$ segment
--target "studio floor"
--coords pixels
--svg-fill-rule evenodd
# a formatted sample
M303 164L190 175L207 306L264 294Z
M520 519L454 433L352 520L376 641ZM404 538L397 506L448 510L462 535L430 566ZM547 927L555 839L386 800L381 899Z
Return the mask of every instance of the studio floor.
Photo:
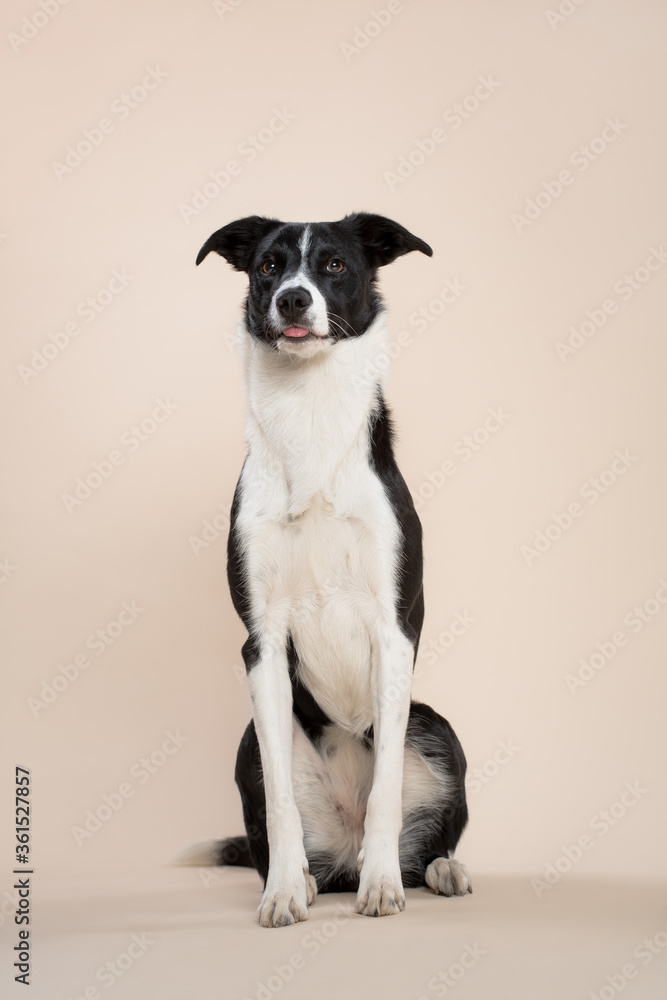
M667 886L579 879L571 873L537 897L528 877L475 877L473 894L462 898L439 898L426 889L407 891L407 909L399 915L375 919L353 914L353 894L322 895L311 908L309 921L279 929L263 929L254 920L261 889L257 874L247 869L170 868L121 879L36 886L31 1000L94 1000L111 995L112 1000L265 1000L278 996L295 1000L366 1000L419 1000L453 996L458 1000L611 1000L620 992L628 1000L664 1000L667 996Z

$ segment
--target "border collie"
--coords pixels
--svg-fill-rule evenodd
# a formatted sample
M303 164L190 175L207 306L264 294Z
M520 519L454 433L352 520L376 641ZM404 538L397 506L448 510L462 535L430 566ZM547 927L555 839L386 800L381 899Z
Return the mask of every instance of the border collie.
M249 634L243 650L253 715L239 746L235 776L242 800L246 836L194 845L183 853L182 863L246 865L257 869L265 885L258 911L260 925L275 928L306 919L317 892L357 891L355 912L375 916L397 913L405 908L404 887L425 886L447 896L473 891L468 870L451 856L467 821L464 752L449 723L428 706L411 700L411 682L424 614L421 525L392 450L392 423L384 398L385 316L377 284L378 269L413 250L432 256L431 248L400 225L379 215L356 213L335 222L300 224L253 216L230 223L210 236L198 254L197 265L213 250L250 279L239 339L248 399L246 432L249 448L234 495L228 544L228 577L233 603Z

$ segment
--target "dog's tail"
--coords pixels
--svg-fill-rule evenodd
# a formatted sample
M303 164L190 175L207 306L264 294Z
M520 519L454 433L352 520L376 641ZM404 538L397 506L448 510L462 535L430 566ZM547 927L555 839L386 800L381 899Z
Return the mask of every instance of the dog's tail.
M249 841L247 836L237 836L219 840L205 840L194 842L186 846L177 854L172 863L176 865L186 865L207 867L222 866L237 866L255 868L249 849Z

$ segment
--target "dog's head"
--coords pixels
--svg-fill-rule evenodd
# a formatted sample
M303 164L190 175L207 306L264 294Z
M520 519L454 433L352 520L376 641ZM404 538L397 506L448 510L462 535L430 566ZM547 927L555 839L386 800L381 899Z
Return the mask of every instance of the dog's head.
M338 341L363 335L380 310L381 302L376 286L378 268L413 250L432 256L431 247L398 224L381 216L365 213L354 213L337 222L302 224L252 216L231 223L214 233L200 250L196 263L201 263L211 250L221 255L237 270L249 275L249 290L246 302L246 321L249 334L278 350L309 357L321 350L330 349Z

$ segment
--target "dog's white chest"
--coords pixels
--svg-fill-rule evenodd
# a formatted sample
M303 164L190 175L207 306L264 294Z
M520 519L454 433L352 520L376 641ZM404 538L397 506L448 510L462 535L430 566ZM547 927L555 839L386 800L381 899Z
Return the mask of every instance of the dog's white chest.
M377 350L381 327L366 334L362 345L339 343L335 358L306 370L296 368L289 359L266 358L263 354L252 354L247 358L250 405L248 429L250 452L241 477L241 497L237 525L244 552L248 588L258 633L265 637L290 635L298 652L300 676L326 714L337 724L360 733L372 724L371 671L379 624L396 620L396 572L399 528L387 495L369 463L369 417L376 403L375 382L364 354Z
M304 513L286 522L260 517L245 526L247 562L254 606L266 609L267 620L262 622L262 628L291 634L298 656L300 676L326 714L336 723L359 734L372 724L371 680L372 642L383 607L393 609L395 600L394 559L396 524L391 508L375 475L367 468L358 474L357 485L365 495L358 513L340 513L334 504L317 493Z
M370 624L376 612L374 594L377 584L371 569L373 556L363 522L353 518L337 518L321 498L317 498L308 512L286 531L286 543L291 546L294 576L288 589L291 593L289 619L289 627L299 659L301 677L327 715L335 722L357 732L363 732L372 722L371 690L370 686L371 664Z

